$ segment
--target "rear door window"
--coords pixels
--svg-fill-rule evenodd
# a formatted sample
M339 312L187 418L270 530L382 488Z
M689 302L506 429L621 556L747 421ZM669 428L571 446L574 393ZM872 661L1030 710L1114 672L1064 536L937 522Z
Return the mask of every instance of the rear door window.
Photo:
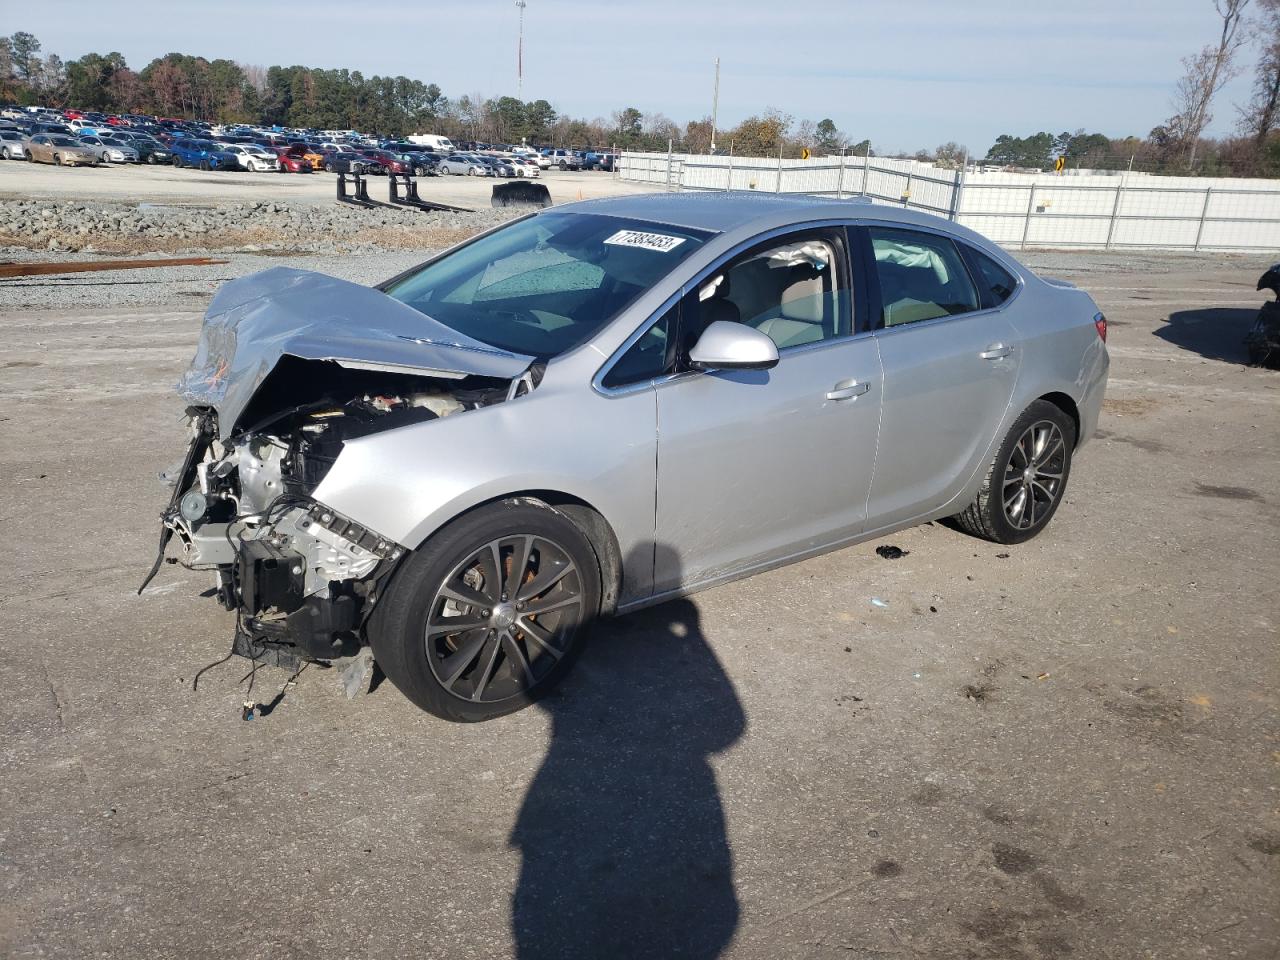
M1007 270L991 258L969 246L967 250L970 262L974 265L978 282L988 306L997 306L1007 301L1016 288L1017 279Z
M956 245L951 239L935 234L893 228L872 227L868 229L880 289L882 326L890 327L971 312L980 308L978 294Z

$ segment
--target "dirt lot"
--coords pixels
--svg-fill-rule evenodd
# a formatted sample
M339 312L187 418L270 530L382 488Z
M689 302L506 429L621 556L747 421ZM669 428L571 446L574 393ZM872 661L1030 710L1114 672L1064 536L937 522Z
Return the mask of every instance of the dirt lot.
M0 685L0 951L6 957L442 957L1023 958L1274 958L1280 938L1280 830L1277 615L1280 610L1280 374L1243 367L1240 337L1260 298L1252 289L1268 258L1037 254L1028 259L1093 291L1111 319L1112 379L1098 438L1080 455L1064 507L1040 539L1003 549L930 524L888 538L910 555L883 561L869 543L656 608L603 629L562 694L523 714L479 726L450 726L419 713L389 685L347 703L330 675L310 669L280 698L284 674L260 670L249 698L271 705L268 715L243 723L244 663L221 664L192 688L194 673L227 652L233 618L200 594L208 580L169 566L143 598L133 592L152 556L163 489L151 478L182 453L180 406L170 387L194 348L204 287L185 273L173 296L122 308L107 287L89 287L75 309L24 306L19 292L0 315L0 527L11 554L0 609L7 650Z
M114 165L91 168L68 168L22 162L0 161L0 196L61 200L85 200L201 205L258 201L279 201L294 204L327 204L334 201L336 175L321 173L307 175L235 172L206 172L162 166ZM537 181L546 184L555 203L643 191L646 186L618 181L612 173L596 171L568 171L544 170ZM493 184L501 181L491 178L453 176L424 178L418 183L422 199L464 207L488 206ZM388 188L383 177L370 177L370 196L386 201Z

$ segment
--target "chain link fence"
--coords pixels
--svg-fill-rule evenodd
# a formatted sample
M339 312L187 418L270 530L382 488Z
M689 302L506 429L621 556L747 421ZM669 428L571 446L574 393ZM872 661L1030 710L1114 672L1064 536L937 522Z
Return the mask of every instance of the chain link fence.
M961 223L1005 246L1102 249L1134 248L1240 251L1280 251L1280 180L1158 177L1140 173L1065 176L951 171L914 161L860 156L799 160L684 155L672 153L623 153L616 169L620 179L657 185L669 190L752 190L768 193L801 193L838 198L865 197L877 202L925 211Z

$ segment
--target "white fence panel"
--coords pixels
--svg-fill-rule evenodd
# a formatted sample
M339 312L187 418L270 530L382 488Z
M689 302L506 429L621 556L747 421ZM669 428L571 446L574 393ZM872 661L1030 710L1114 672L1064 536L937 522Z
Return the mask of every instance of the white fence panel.
M961 174L916 161L858 157L826 157L807 161L652 153L625 153L618 164L620 178L662 186L671 190L750 190L841 197L866 196L875 201L930 212L959 222L1004 245L1097 248L1125 247L1280 251L1280 181L1196 178L1168 178L1139 174L1085 174L1062 177L1048 174L984 173Z

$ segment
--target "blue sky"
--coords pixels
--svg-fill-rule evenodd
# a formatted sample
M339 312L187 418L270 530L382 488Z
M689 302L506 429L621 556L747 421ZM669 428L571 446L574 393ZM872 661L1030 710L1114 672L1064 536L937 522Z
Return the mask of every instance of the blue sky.
M705 3L676 0L529 0L525 14L524 99L549 99L562 113L592 118L629 104L683 121L711 114L714 58L721 57L720 125L725 128L768 105L813 121L828 116L855 139L869 137L880 151L929 147L952 139L983 153L998 134L1086 129L1114 136L1144 135L1171 112L1170 95L1181 70L1179 59L1215 38L1218 25L1211 0L1095 0L1026 4L998 0L792 3L769 0ZM515 93L517 10L512 0L450 2L219 0L45 0L38 4L7 3L5 32L26 29L67 60L91 51L119 50L135 68L166 52L177 51L250 63L348 67L367 73L401 74L439 84L448 95ZM1247 98L1254 51L1246 50L1244 75L1231 83L1216 103L1209 134L1230 133L1236 122L1234 103Z

